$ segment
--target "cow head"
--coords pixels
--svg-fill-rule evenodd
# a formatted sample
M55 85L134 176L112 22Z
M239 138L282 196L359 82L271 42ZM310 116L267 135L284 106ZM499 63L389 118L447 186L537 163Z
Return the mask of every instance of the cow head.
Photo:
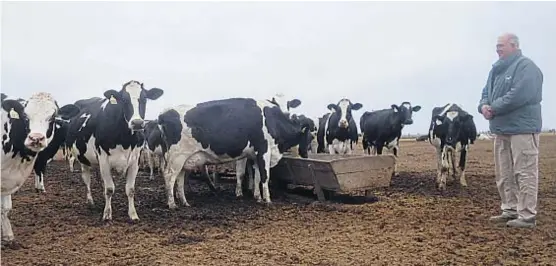
M301 103L300 99L287 100L284 94L278 93L270 100L268 100L269 102L278 106L284 114L289 115L291 109L298 107Z
M144 118L146 109L147 99L155 100L162 96L164 91L158 88L152 88L149 90L144 89L143 83L132 80L126 83L125 83L120 91L108 90L103 95L110 100L106 103L120 105L123 111L124 118L127 123L129 128L133 131L139 131L144 130L145 124Z
M27 120L28 126L28 133L24 142L25 147L35 152L39 152L48 146L54 135L56 128L56 123L66 120L75 115L79 112L79 108L72 104L65 105L64 107L60 108L50 93L42 92L33 94L25 103L24 110L24 117L19 116L18 118ZM21 100L17 102L21 104Z
M338 123L338 127L343 128L348 128L349 124L349 122L352 118L352 114L351 111L354 110L356 111L363 107L363 105L359 103L354 104L348 99L345 98L340 100L337 104L330 103L327 107L328 109L335 112L339 114L340 118Z
M294 114L291 118L281 110L277 105L265 107L263 112L267 119L266 121L267 127L269 126L275 129L273 134L278 134L274 136L278 146L278 151L282 153L291 148L297 147L298 153L302 158L308 158L309 141L307 141L311 136L310 122L306 117L302 116L304 120Z
M403 125L409 125L413 124L413 121L412 116L413 112L418 112L421 108L421 106L417 105L412 107L411 103L409 102L404 102L399 106L395 104L392 104L391 107L396 114L398 115L401 120Z
M455 149L458 141L464 129L465 123L474 118L472 115L464 111L449 111L442 115L436 115L434 118L435 127L439 129L442 134L443 142L451 149Z

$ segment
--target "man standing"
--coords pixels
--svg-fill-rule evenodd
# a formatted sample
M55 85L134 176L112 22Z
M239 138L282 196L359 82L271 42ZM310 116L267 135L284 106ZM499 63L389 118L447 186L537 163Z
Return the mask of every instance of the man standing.
M482 92L478 110L489 122L491 132L495 134L494 149L496 182L501 200L502 215L490 217L491 221L504 222L511 227L535 227L537 210L539 136L542 126L541 109L543 74L532 60L522 55L519 45L519 38L514 34L506 33L498 38L496 50L500 58L493 66L489 74L486 85Z

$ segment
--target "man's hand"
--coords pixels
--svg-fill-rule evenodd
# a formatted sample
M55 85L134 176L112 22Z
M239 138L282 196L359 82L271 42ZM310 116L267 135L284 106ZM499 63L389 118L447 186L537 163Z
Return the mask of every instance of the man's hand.
M481 112L486 120L488 120L492 119L493 115L494 115L492 110L491 106L487 105L483 105L481 109Z

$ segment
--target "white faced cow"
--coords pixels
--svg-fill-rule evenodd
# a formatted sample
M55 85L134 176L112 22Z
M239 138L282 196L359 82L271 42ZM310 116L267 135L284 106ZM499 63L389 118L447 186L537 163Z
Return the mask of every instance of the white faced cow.
M103 220L108 221L112 219L111 199L115 188L111 173L111 168L126 177L126 185L125 189L128 199L128 214L131 221L139 220L134 203L135 181L138 170L138 161L144 142L145 115L147 100L156 100L163 94L163 90L156 88L146 90L142 83L133 80L124 84L120 91L108 90L104 93L104 98L95 97L88 99L80 100L74 103L82 109L76 119L71 120L66 144L77 151L77 158L81 166L83 180L87 188L87 201L90 205L94 205L90 187L91 169L93 165L98 165L104 185L105 206L103 214Z
M455 153L459 148L460 152L459 168L460 170L460 184L465 187L467 186L465 175L466 156L469 144L473 144L477 135L476 127L473 120L473 116L464 110L456 104L451 103L441 107L435 107L432 112L432 117L429 132L429 142L436 148L437 156L437 175L436 182L439 189L446 190L446 177L451 167L453 178L456 179Z
M59 108L51 94L42 92L32 94L29 100L24 102L25 106L16 100L7 99L6 95L2 93L1 114L2 136L1 181L1 217L2 241L11 242L14 238L8 214L12 207L11 195L20 189L32 171L39 153L45 150L51 143L57 132L57 120L66 115L76 112L76 107L70 104Z
M310 134L309 129L292 122L280 109L277 105L264 101L259 101L249 98L231 98L200 103L195 106L180 106L163 111L158 117L168 148L166 155L167 165L164 173L168 198L168 204L170 208L175 208L173 188L177 177L179 197L184 205L188 206L183 189L184 182L183 178L188 171L209 164L218 164L248 158L254 161L255 169L255 185L259 175L262 180L263 188L262 194L265 202L271 203L268 185L270 168L275 166L287 149L299 145L299 152L302 157L307 157L306 135ZM254 195L257 201L261 201L259 187L254 185ZM241 176L236 182L241 189Z
M353 104L349 99L343 98L336 104L330 104L326 107L332 112L324 115L322 119L319 119L319 126L317 134L317 139L318 145L317 152L322 153L328 148L328 153L333 154L351 154L353 142L357 143L358 139L358 131L356 123L352 116L352 110L356 111L363 107L363 105L359 103Z
M372 154L382 155L383 147L386 147L393 150L393 154L397 159L399 148L399 140L401 137L404 125L410 125L414 123L412 118L413 112L417 112L422 108L418 105L413 107L410 102L404 102L399 106L393 103L390 108L369 112L365 112L360 119L360 127L363 134L363 149L370 155L372 149ZM398 175L397 168L397 162L394 167L394 175Z

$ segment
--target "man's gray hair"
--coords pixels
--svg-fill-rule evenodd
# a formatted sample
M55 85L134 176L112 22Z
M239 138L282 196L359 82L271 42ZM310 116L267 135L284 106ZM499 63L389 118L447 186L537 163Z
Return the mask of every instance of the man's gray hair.
M516 48L519 48L519 37L516 35L512 33L509 33L507 34L509 43L513 44Z

